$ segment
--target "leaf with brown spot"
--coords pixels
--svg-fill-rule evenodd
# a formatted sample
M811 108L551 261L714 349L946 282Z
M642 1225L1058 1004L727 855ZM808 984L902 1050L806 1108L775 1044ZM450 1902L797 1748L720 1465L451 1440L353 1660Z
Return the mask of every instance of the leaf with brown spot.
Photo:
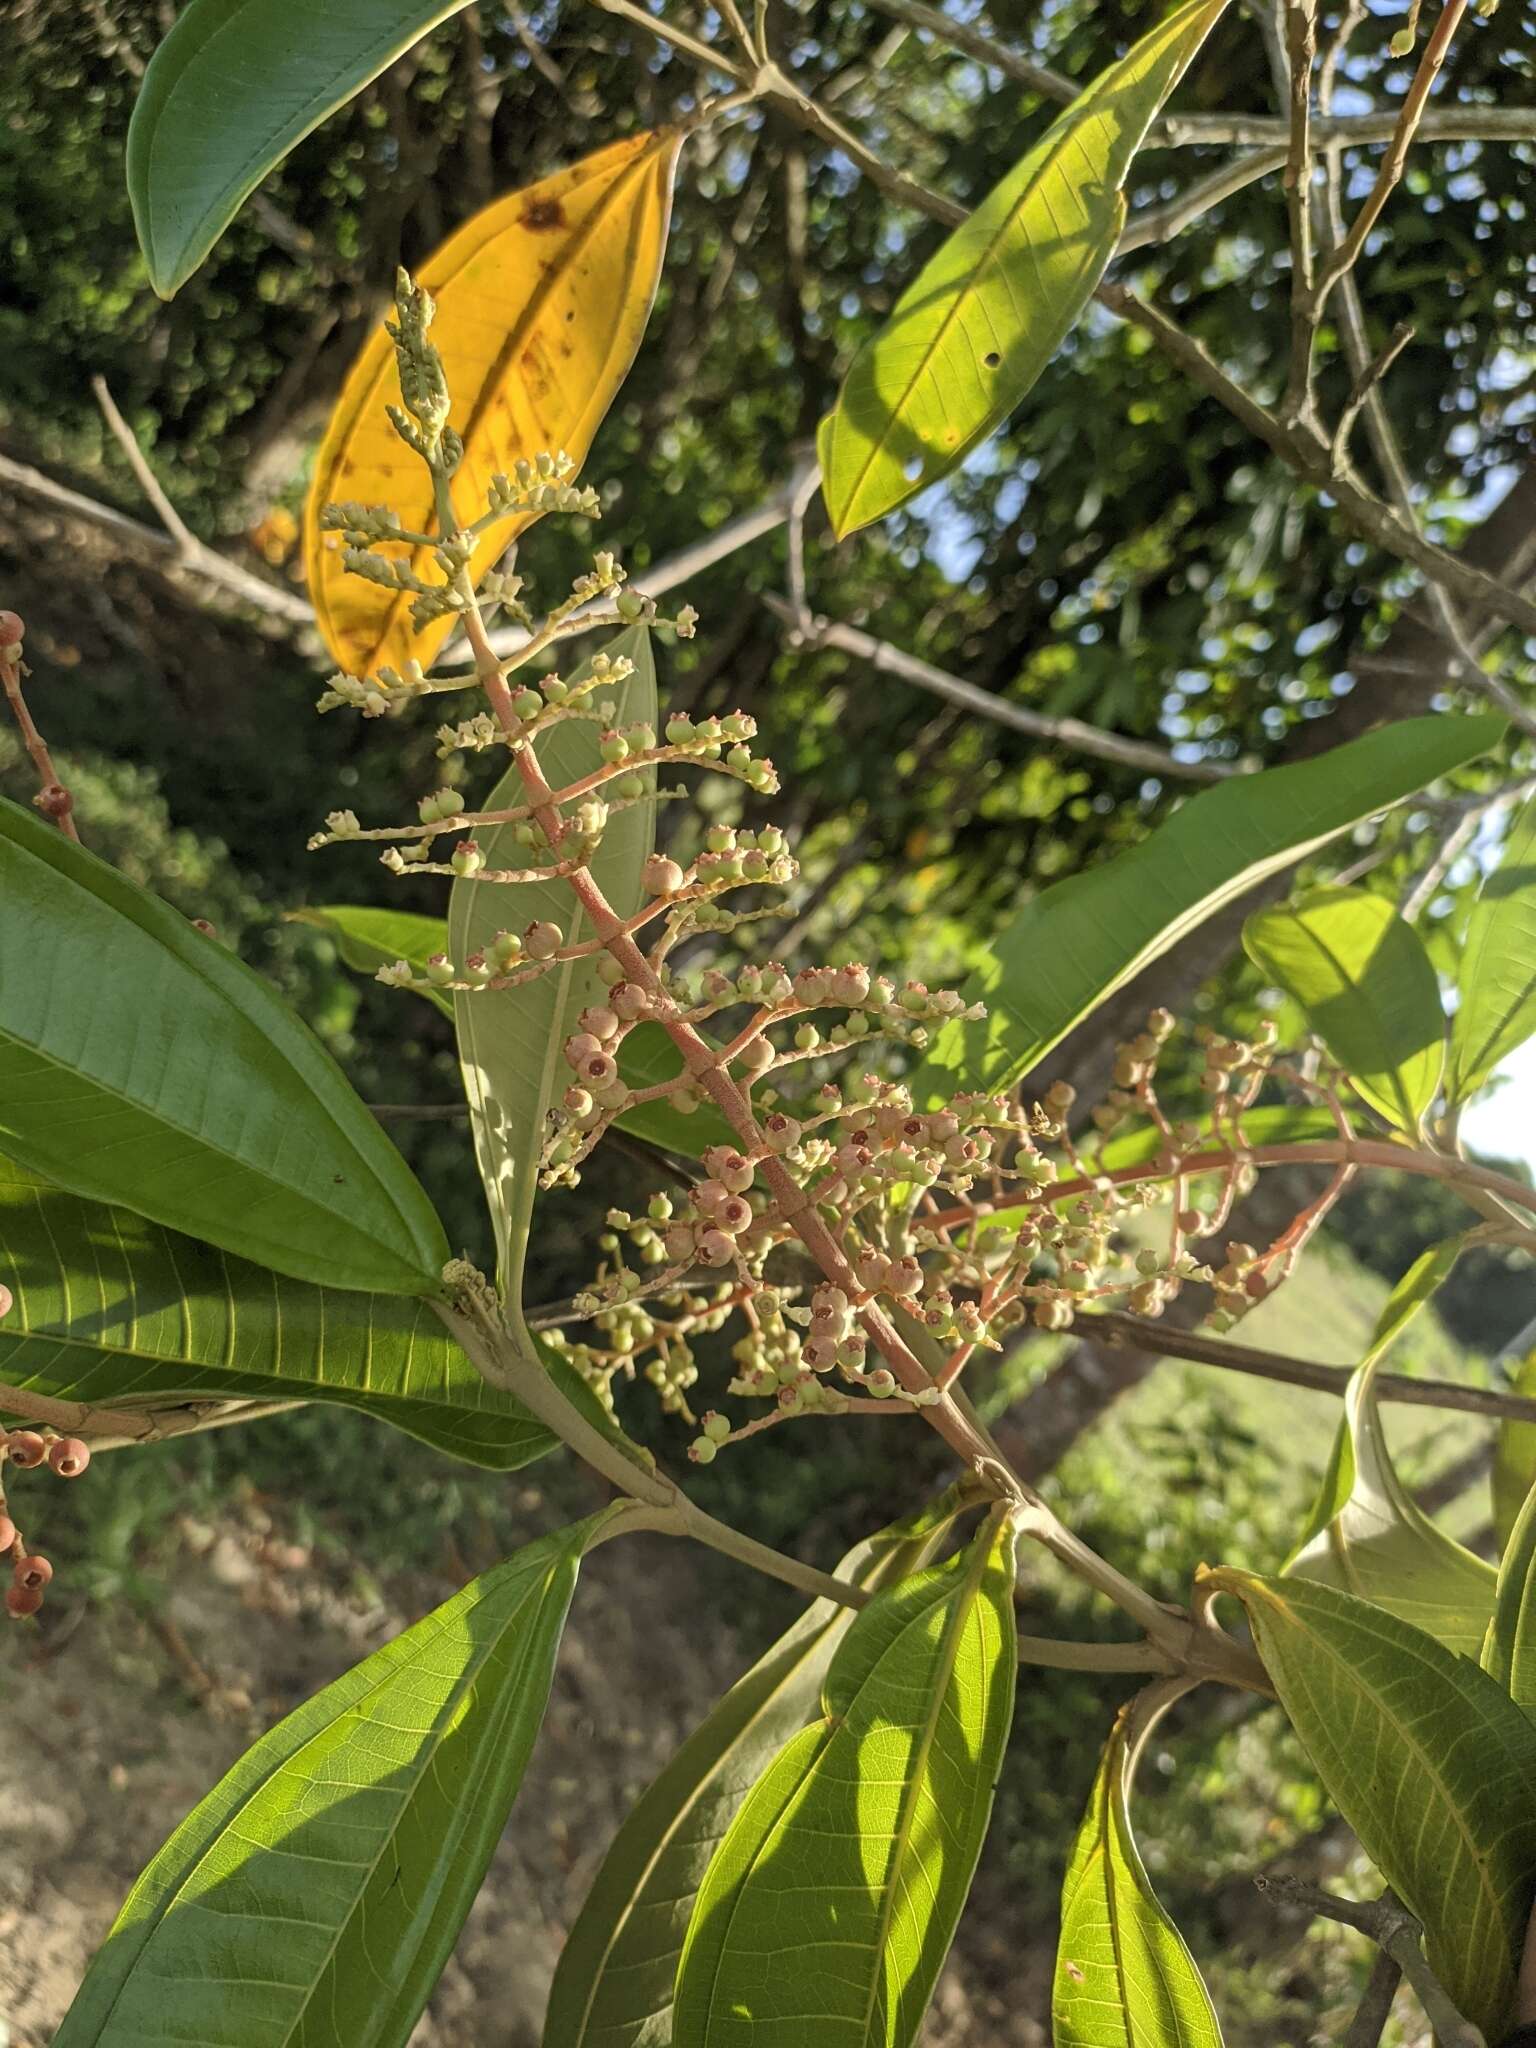
M454 400L453 424L463 436L466 454L452 484L455 510L466 523L483 513L491 476L543 451L565 451L580 465L636 353L654 299L666 238L680 133L661 129L625 139L489 206L458 230L420 269L416 278L438 302L433 336L443 356ZM334 500L389 504L409 530L435 532L430 478L393 432L384 409L401 398L392 343L381 325L348 376L318 457L305 519L304 558L318 623L334 661L349 674L366 675L413 658L429 665L451 630L451 619L412 629L409 597L365 581L344 570L338 537L320 530L319 512ZM477 574L492 564L530 518L501 521L478 542L472 566ZM416 549L413 568L431 581L437 577L429 549Z

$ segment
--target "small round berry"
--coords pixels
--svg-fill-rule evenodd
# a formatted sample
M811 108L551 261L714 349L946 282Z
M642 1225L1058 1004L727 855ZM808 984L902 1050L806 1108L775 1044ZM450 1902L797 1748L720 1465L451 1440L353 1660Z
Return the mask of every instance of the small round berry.
M713 1228L701 1233L697 1243L697 1254L704 1263L711 1266L723 1266L731 1260L735 1252L734 1241L722 1230Z
M4 610L0 612L0 648L18 645L23 641L25 631L23 621L14 611Z
M55 1474L64 1479L73 1479L79 1477L90 1463L91 1453L88 1445L82 1439L71 1437L55 1441L48 1450L48 1462Z
M54 1575L53 1566L45 1556L35 1553L16 1561L13 1570L15 1585L25 1590L40 1592L51 1582Z
M14 1304L14 1298L10 1290L0 1283L0 1319L9 1313Z
M11 1461L20 1469L30 1469L41 1465L47 1456L47 1445L41 1436L31 1431L20 1431L10 1435L8 1448Z
M524 936L525 949L535 961L545 961L552 957L563 942L563 934L559 926L549 921L542 921L531 924Z
M688 1454L692 1462L702 1465L712 1463L718 1455L718 1445L705 1435L695 1439L690 1446Z
M642 871L642 883L649 893L666 896L674 895L683 887L685 878L683 869L677 862L663 855L654 854L647 859Z
M0 1552L8 1552L16 1541L17 1533L16 1526L8 1514L0 1510Z
M6 1591L5 1604L7 1613L13 1618L20 1619L36 1615L43 1603L43 1595L40 1591L30 1590L14 1585Z

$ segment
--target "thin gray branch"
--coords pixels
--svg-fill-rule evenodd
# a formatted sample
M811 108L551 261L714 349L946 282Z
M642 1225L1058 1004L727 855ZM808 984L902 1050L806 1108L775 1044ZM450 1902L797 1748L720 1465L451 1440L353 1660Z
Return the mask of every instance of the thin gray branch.
M1073 80L1010 49L968 24L914 0L873 0L879 11L930 35L1054 101L1065 104L1076 98L1081 87Z
M1214 783L1245 771L1232 762L1186 762L1178 760L1168 749L1122 737L1071 718L1053 717L1017 706L852 626L813 615L798 619L785 601L767 593L763 600L806 645L835 648L867 662L879 672L894 675L992 722L1120 765L1163 777Z
M104 378L98 374L91 379L93 393L109 429L121 448L135 477L186 562L195 558L199 544L170 501L131 428L118 407Z

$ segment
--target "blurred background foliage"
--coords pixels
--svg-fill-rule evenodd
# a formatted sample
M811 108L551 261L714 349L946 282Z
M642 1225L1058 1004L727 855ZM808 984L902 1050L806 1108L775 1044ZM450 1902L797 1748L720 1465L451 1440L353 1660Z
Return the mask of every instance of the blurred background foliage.
M628 130L693 107L700 77L629 23L575 0L470 6L295 151L172 305L146 288L122 184L122 139L143 67L174 11L167 0L0 0L0 450L140 519L152 518L90 395L102 374L197 534L286 579L308 461L329 405L401 262L413 263L484 202ZM1094 309L1011 424L949 485L839 548L813 507L805 533L810 602L1017 703L1213 758L1282 760L1395 713L1402 695L1358 666L1402 620L1412 586L1126 329ZM314 718L315 651L277 618L219 603L77 521L0 491L0 596L27 618L34 708L67 767L90 843L266 970L329 1042L371 1102L446 1105L458 1087L450 1028L432 1008L356 980L322 934L284 920L302 904L385 898L365 849L305 855L304 838L335 803L389 817L439 780L429 726ZM792 647L761 598L787 579L782 527L691 583L701 638L663 657L670 700L694 710L751 709L779 766L805 872L779 950L951 975L1027 893L1135 842L1187 790L974 719L835 650ZM644 348L587 465L607 504L602 535L643 587L645 569L760 502L792 472L849 356L939 237L770 112L697 139L685 154L663 284ZM1417 335L1390 374L1389 403L1434 534L1454 546L1528 473L1533 410L1530 145L1423 147L1360 276L1375 345L1406 317ZM65 1506L54 1550L80 1561L82 1597L159 1600L176 1541L165 1504L275 1498L292 1531L363 1573L480 1565L515 1532L510 1490L345 1416L294 1418L120 1461ZM1335 1837L1307 1768L1271 1713L1223 1717L1197 1698L1167 1730L1148 1791L1147 1858L1215 1974L1234 2042L1329 2038L1361 1964L1345 1937L1294 1947L1241 1891L1247 1871ZM1047 1482L1093 1542L1178 1590L1202 1558L1272 1565L1287 1549L1333 1419L1324 1401L1303 1447L1291 1428L1297 1399L1169 1365L1079 1441ZM969 201L1015 161L1052 113L1034 94L852 0L778 9L781 59L915 176ZM1032 1673L967 1945L1001 1969L1022 1928L1046 1945L1065 1851L1117 1691L1068 1673ZM1269 397L1283 374L1289 280L1278 178L1266 178L1127 266L1236 376ZM697 1477L709 1505L818 1558L904 1506L921 1474L864 1430L787 1431ZM1342 1205L1299 1307L1254 1340L1347 1362L1387 1284L1460 1218L1434 1183L1363 1186ZM1087 81L1158 16L1156 0L994 0L986 20L999 38ZM1531 1312L1529 1270L1487 1249L1466 1260L1443 1300L1437 1370L1498 1351ZM1445 91L1465 100L1529 103L1536 77L1536 16L1509 1L1458 39ZM531 1270L543 1300L580 1284L595 1216L618 1195L635 1206L634 1167L621 1159L549 1206ZM459 1244L484 1259L488 1237L463 1127L424 1121L393 1126ZM1274 112L1264 36L1234 7L1177 102L1188 111ZM1398 896L1438 846L1444 820L1423 806L1366 829L1317 864ZM1261 990L1231 946L1172 960L1156 993L1187 1016L1252 1021ZM1386 52L1401 12L1380 6L1354 30L1340 109L1393 103L1411 72ZM1171 200L1225 151L1149 149L1136 163L1132 209ZM709 1560L695 1570L753 1644L786 1618L776 1587L747 1591ZM1475 846L1454 863L1424 916L1446 966L1478 871ZM990 1390L989 1414L1072 1360L1070 1340L1040 1338ZM584 535L539 528L520 565L555 588L579 566ZM1038 1628L1088 1628L1080 1591L1041 1572ZM1350 386L1336 334L1323 331L1323 392L1335 408ZM0 790L27 795L18 747L0 732ZM1425 1475L1471 1441L1448 1429L1425 1452ZM1509 774L1509 762L1467 770L1460 794ZM677 1455L638 1399L625 1419ZM388 900L439 910L420 881Z

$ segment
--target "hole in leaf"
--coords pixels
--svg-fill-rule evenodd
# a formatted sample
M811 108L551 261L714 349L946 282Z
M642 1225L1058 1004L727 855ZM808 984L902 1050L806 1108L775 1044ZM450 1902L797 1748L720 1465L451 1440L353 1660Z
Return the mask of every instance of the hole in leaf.
M922 457L914 455L907 460L903 467L903 474L905 481L914 482L921 478L924 468L924 462Z
M987 367L995 369L1000 366L1001 358L1000 353L996 351L989 351L984 358L984 362Z

